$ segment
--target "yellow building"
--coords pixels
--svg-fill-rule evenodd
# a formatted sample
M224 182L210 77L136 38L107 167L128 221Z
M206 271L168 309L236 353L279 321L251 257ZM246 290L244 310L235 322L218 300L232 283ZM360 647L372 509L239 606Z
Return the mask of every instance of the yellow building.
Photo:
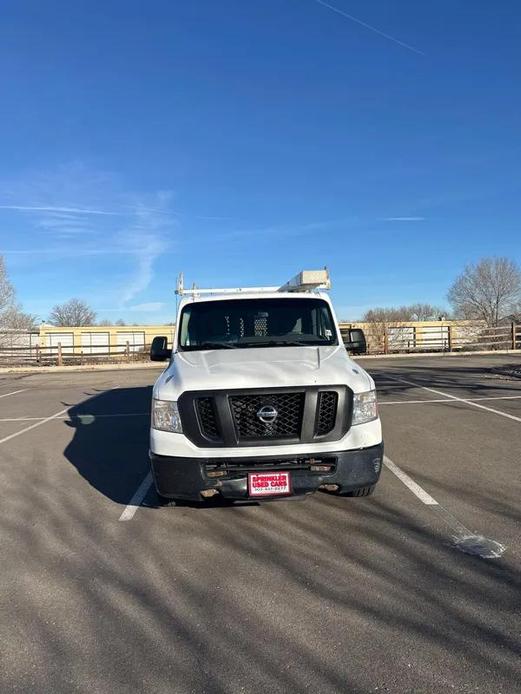
M369 353L381 353L419 351L447 351L463 349L480 339L480 344L489 344L483 342L484 323L479 321L444 321L419 321L387 323L341 322L340 329L345 338L348 328L361 328L365 333ZM171 347L175 329L173 325L92 326L84 327L59 327L43 324L40 327L39 344L49 355L57 353L59 344L63 355L126 355L148 352L154 336L165 335ZM505 333L505 343L512 342L508 328L501 328ZM498 342L495 336L493 346Z
M170 347L172 342L175 326L169 325L137 325L115 326L58 327L45 324L40 325L40 347L49 348L56 348L61 344L62 354L95 354L143 352L148 350L153 338L160 335L167 336Z

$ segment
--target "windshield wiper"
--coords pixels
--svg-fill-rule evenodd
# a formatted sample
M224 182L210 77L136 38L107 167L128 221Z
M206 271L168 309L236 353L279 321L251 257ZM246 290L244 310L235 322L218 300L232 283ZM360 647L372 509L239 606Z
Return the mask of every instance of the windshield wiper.
M287 340L264 340L260 341L248 342L242 343L238 343L238 347L262 347L269 346L267 347L276 346L309 346L316 343L311 343L307 341Z
M184 347L183 349L191 351L211 349L233 349L237 348L237 345L233 343L217 342L206 341L196 345L189 345Z

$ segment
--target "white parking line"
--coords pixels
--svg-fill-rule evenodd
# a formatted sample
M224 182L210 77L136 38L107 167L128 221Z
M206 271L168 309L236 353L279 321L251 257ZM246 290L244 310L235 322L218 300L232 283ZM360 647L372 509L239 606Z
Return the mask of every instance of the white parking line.
M121 413L99 414L86 413L78 414L70 414L58 417L52 417L55 419L76 419L86 417L93 417L94 419L103 418L134 417L149 416L150 412L145 412L143 413ZM41 421L45 419L44 417L20 417L16 418L0 418L0 423L7 422L30 421Z
M0 398L4 398L9 396L27 391L27 389L22 389L18 390L0 395Z
M438 502L391 460L386 456L384 456L384 465L406 486L426 505L438 505Z
M518 422L521 422L521 418L480 404L471 400L459 397L433 388L428 387L399 377L387 375L389 378L395 381L399 382L434 393L434 394L443 396L454 401L461 402L486 411L493 413Z
M47 422L58 418L65 413L66 413L69 408L66 408L62 410L27 427L21 430L0 439L0 444L4 443L29 431L46 423Z
M379 406L386 405L422 404L443 403L451 402L446 398L441 399L408 400L392 401L379 401ZM521 395L516 396L486 396L474 398L468 398L460 400L463 402L469 403L486 400L512 400L521 399Z
M128 504L121 515L118 521L127 521L132 519L152 485L152 473L148 472Z
M452 540L454 547L465 553L488 559L496 559L501 557L506 550L506 546L490 538L477 534L466 527L460 521L441 505L397 465L386 456L384 456L384 465L414 494L425 504L431 507L453 531Z

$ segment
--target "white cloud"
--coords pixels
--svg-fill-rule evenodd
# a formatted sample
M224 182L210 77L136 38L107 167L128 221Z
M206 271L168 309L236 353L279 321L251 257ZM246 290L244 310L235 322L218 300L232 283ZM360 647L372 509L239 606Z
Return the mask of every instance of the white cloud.
M169 204L170 196L162 192L156 194L155 207L151 208L142 204L137 204L134 212L132 225L126 230L122 232L119 238L120 244L132 251L137 263L137 267L130 280L123 289L120 296L120 302L124 306L147 288L153 279L153 266L155 261L167 248L169 244L173 221L165 212Z
M124 308L151 285L154 262L171 244L174 216L171 206L172 195L169 191L139 192L125 190L117 176L109 173L92 170L84 165L75 163L52 171L32 172L11 181L0 181L0 212L27 215L32 225L29 248L3 249L2 253L45 259L51 262L59 258L75 259L90 256L112 255L126 257L125 264L117 264L117 273L107 273L102 279L103 293L100 298ZM122 280L124 272L127 278Z

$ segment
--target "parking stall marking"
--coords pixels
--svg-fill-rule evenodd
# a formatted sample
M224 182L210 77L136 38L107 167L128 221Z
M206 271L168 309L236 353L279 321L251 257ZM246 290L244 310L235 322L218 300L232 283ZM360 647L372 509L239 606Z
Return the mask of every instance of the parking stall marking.
M71 415L70 413L65 415L52 417L55 419L73 419L92 418L94 419L103 418L136 417L149 416L150 412L145 412L141 413L110 413L100 414L84 413ZM40 421L46 419L43 417L20 417L16 418L0 418L0 423L7 422L30 421Z
M52 420L67 419L71 418L70 410L82 404L78 403L69 406L47 417L31 417L9 418L1 418L0 423L4 422L31 421L34 423L1 439L0 444L5 443L23 434ZM30 389L20 389L6 394L0 395L0 398L28 391ZM120 414L98 415L96 416L142 416L142 413L130 413L129 415L125 414ZM73 415L72 418L80 418L88 415Z
M442 399L407 400L393 401L379 401L379 406L390 405L417 404L448 403L447 397ZM512 400L521 399L521 394L516 396L484 396L473 398L461 399L462 402L470 403L487 400Z
M33 424L21 430L0 439L0 445L27 432L46 423L47 422L56 419L67 412L69 408L66 408L48 417L36 422Z
M481 404L472 400L466 399L432 388L398 377L388 375L389 378L395 381L399 382L434 393L434 394L443 396L450 400L463 403L504 417L521 423L521 418L495 409Z
M152 485L152 474L150 470L139 486L128 504L119 518L119 521L128 521L132 519Z
M3 398L20 393L25 392L29 389L20 389L18 390L0 395L0 399Z
M490 538L475 533L464 525L451 513L446 509L387 456L384 456L384 465L390 471L423 503L428 506L441 517L445 524L449 526L453 533L451 540L455 548L464 553L480 557L484 559L496 559L501 557L506 550L506 546Z
M384 456L384 465L414 494L426 505L439 505L437 501L431 496L418 484L408 475L392 461L386 456Z

